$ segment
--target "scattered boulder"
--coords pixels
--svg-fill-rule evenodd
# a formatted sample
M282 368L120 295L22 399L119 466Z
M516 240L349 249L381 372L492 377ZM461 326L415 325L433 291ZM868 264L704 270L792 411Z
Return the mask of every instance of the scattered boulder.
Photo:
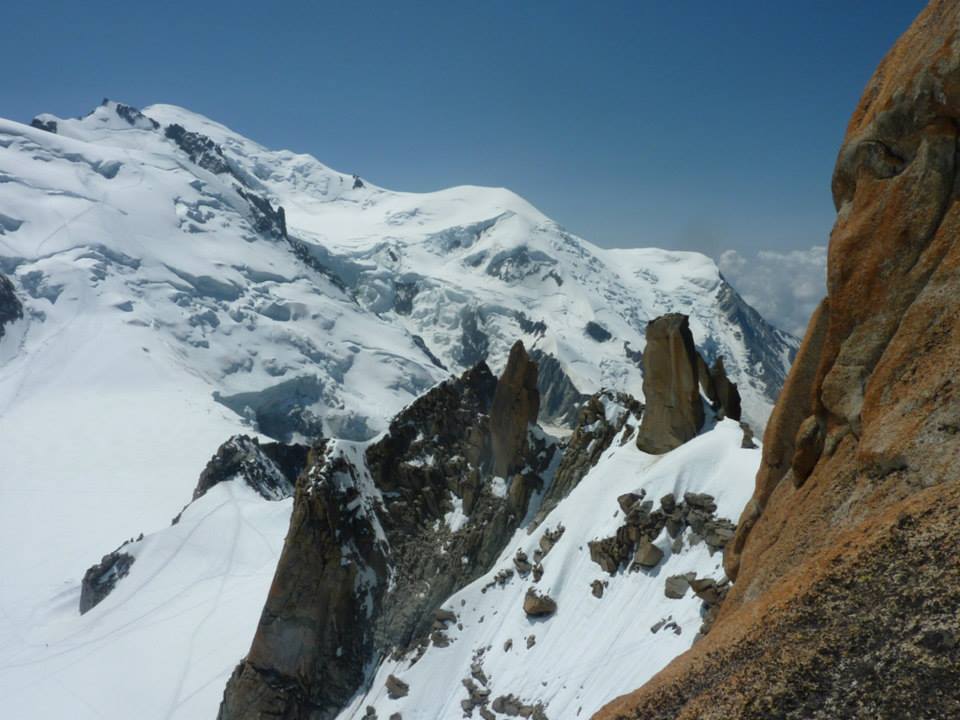
M385 685L389 699L398 699L406 696L409 692L409 685L392 674L391 673L385 681Z
M675 575L667 578L665 582L665 594L667 598L674 599L679 599L683 598L690 587L691 577L687 574L685 575Z
M696 351L686 315L674 313L661 316L648 323L646 331L647 344L643 354L643 388L646 404L637 438L637 445L640 450L654 454L661 454L673 449L697 435L704 422L704 413L700 393Z
M720 518L711 518L703 524L703 539L712 550L722 550L734 538L736 531L736 527L731 521Z
M593 596L599 599L603 597L604 591L604 583L600 580L594 580L591 584L591 591Z
M549 616L556 612L557 608L556 602L548 595L544 594L539 594L535 589L531 588L526 593L523 604L523 611L530 617L544 617Z
M563 525L559 525L553 530L546 530L539 540L539 546L542 553L542 557L545 557L564 533L565 529Z
M444 628L447 623L455 623L457 619L456 614L452 611L441 608L434 612L435 623L440 623Z
M639 494L631 492L620 495L617 499L617 501L622 511L626 514L633 508L636 503L642 500L645 495L645 493L642 489Z
M705 493L698 493L686 492L684 495L684 502L688 505L693 508L702 510L708 513L712 513L717 510L717 506L712 495Z
M668 515L672 514L677 508L676 500L673 493L668 493L661 498L660 501L661 508L664 513Z
M513 561L517 571L521 576L525 576L531 572L533 566L529 561L527 554L522 550L518 548Z
M652 568L657 566L663 558L664 552L648 539L644 538L639 544L634 557L634 562L639 566L646 568Z

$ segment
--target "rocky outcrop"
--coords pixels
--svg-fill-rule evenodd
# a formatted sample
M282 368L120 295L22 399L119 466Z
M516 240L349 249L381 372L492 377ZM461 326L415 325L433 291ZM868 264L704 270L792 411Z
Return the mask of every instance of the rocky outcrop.
M4 274L0 273L0 340L5 335L4 326L23 317L23 310L22 305L16 294L15 290L12 283Z
M665 528L674 542L681 542L686 531L689 543L706 542L711 553L722 551L733 536L735 527L731 521L715 515L717 508L711 495L687 492L679 503L671 493L660 498L660 507L655 510L653 500L645 500L646 493L642 488L639 492L622 495L618 500L624 520L613 536L588 542L590 558L609 574L614 575L628 563L632 571L655 568L664 556L664 551L653 543Z
M527 440L528 425L536 423L539 411L538 366L527 354L522 341L517 341L512 348L504 371L498 382L490 412L493 461L492 471L495 476L509 478L517 468L515 460L521 456Z
M220 446L201 474L193 494L193 500L198 499L217 483L239 478L267 500L279 500L291 496L298 476L306 465L309 449L306 445L271 442L260 443L258 439L243 435L237 435L229 439Z
M214 174L231 173L230 167L222 150L213 140L203 134L186 130L183 126L175 123L165 127L164 135L178 146L189 158L194 163Z
M698 368L698 356L689 327L687 316L675 313L659 317L648 323L646 331L646 345L643 355L645 408L637 439L637 447L647 453L661 454L677 447L695 436L702 427L704 420L703 404L700 395L700 374Z
M960 416L956 380L960 366L960 208L955 185L960 96L960 4L933 0L889 53L871 80L850 123L832 181L838 214L829 245L827 298L815 314L767 429L756 487L724 560L729 575L737 579L720 605L709 634L636 693L616 701L595 717L606 719L773 718L947 718L960 716L960 632L956 629L960 595L960 566L957 562L960 502Z
M328 441L315 448L297 484L290 530L251 650L229 681L220 712L222 720L270 717L319 720L332 718L365 681L365 670L387 653L419 657L429 643L442 647L450 642L443 630L456 616L439 608L446 598L490 569L526 513L528 499L543 482L540 476L549 465L557 448L528 426L537 417L536 368L518 344L499 382L482 362L459 378L449 379L414 402L394 419L387 434L358 455L355 445ZM507 487L493 480L498 461L512 476Z
M105 599L115 587L118 581L127 575L135 560L133 556L122 551L122 547L104 556L100 563L91 567L85 572L81 585L81 594L79 604L79 611L81 615L86 613Z

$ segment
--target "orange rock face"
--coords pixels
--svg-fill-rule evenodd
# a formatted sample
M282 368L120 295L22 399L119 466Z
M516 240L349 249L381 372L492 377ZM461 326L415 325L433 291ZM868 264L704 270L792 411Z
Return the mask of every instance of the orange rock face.
M596 718L960 718L960 301L960 213L957 148L960 113L960 2L934 0L890 51L870 81L848 127L831 185L838 214L829 244L828 296L811 320L804 342L767 428L756 489L724 558L727 573L736 580L710 633L640 690L611 703Z

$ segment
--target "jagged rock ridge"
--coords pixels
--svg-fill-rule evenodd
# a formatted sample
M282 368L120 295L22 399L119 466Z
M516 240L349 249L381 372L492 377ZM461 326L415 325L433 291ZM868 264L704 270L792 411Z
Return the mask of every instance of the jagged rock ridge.
M361 686L366 665L386 652L407 651L416 644L445 643L442 629L431 632L431 614L451 593L485 572L526 514L532 493L541 488L556 448L528 427L537 415L536 368L519 342L498 382L483 362L459 378L448 380L412 404L391 423L389 433L360 456L334 443L314 450L315 459L297 486L291 529L260 624L249 654L229 682L220 713L221 719L252 718L268 711L286 718L333 718Z

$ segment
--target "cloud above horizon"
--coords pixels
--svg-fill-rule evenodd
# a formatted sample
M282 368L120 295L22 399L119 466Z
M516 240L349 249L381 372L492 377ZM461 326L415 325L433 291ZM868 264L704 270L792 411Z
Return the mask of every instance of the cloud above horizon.
M804 250L781 251L761 250L751 256L734 250L722 252L717 262L721 272L747 302L755 308L763 317L776 326L799 337L803 336L811 314L826 293L826 270L827 250L826 246L814 246Z

